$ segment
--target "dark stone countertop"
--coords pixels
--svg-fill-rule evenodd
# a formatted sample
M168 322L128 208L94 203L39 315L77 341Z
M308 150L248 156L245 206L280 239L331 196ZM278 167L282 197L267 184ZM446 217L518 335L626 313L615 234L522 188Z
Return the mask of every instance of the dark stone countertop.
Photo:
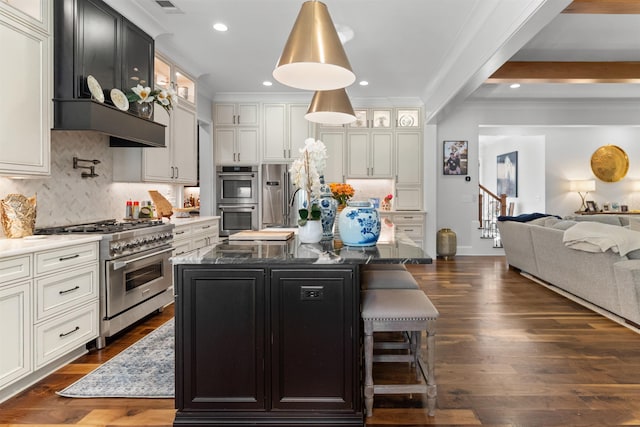
M315 244L303 244L298 241L297 235L286 241L231 241L225 240L217 244L186 253L172 258L173 264L219 264L223 265L242 264L360 264L379 263L396 264L400 263L411 264L430 264L432 259L424 250L400 232L396 232L396 227L385 225L382 229L381 236L376 246L366 247L353 247L345 246L337 239L322 242Z

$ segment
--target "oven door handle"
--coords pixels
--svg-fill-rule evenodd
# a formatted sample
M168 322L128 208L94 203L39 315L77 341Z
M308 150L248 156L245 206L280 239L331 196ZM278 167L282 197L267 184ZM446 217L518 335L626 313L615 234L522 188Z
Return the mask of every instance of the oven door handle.
M127 265L131 263L152 257L161 254L172 251L174 249L171 247L160 251L159 251L140 257L125 261L113 261L113 270L118 270L125 267Z
M224 211L222 210L229 209L234 209L249 210L247 209L255 210L255 206L251 205L252 206L242 205L235 205L233 206L229 205L225 205L223 206L218 206L219 210Z

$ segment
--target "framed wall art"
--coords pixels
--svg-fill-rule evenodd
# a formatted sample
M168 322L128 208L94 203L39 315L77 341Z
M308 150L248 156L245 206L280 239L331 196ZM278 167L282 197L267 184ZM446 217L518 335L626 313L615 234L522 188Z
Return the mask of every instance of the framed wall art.
M518 197L518 151L497 155L497 194L499 195L506 194L507 197Z
M468 141L443 141L443 174L448 175L468 175Z

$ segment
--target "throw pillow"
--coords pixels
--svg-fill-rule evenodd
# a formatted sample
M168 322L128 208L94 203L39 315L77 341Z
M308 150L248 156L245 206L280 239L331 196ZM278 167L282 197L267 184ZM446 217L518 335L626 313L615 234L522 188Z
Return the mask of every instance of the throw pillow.
M640 218L633 217L629 217L629 228L632 230L636 231L640 231Z

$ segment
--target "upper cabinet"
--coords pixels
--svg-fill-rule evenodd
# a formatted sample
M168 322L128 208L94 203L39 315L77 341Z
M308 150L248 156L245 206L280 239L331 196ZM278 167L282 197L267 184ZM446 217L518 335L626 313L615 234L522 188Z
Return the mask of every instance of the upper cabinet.
M306 139L313 136L315 132L313 124L304 118L309 106L305 104L263 104L263 143L262 160L265 162L287 162L298 158L300 154L299 149L303 147Z
M221 126L228 125L235 126L259 126L260 122L259 117L259 103L221 103L219 104L215 104L214 111L214 126Z
M51 0L0 0L0 8L10 14L14 15L16 19L25 21L32 26L37 27L42 31L46 33L51 33L51 16L50 12Z
M397 129L422 129L421 116L421 108L396 108L395 110L396 120L395 124Z
M52 109L52 73L53 55L52 36L49 29L51 18L51 2L46 0L0 0L0 55L4 59L1 74L5 83L3 91L3 99L11 102L0 103L0 174L14 176L45 175L50 174L50 136Z
M154 107L154 121L165 126L165 148L113 148L114 163L113 176L114 181L139 182L160 182L193 185L197 183L198 178L197 173L198 169L197 114L195 103L195 96L196 86L195 79L191 77L170 60L159 54L154 59L154 88L164 88L175 87L180 83L170 78L180 76L182 84L190 87L192 102L181 97L169 113L156 103Z
M392 121L393 111L392 109L355 109L356 120L349 125L350 128L367 128L390 129L393 123Z
M100 84L105 95L105 102L110 103L109 91L114 87L126 92L137 85L152 86L154 45L153 39L136 26L100 0L55 0L56 57L55 82L55 97L63 99L92 98L87 83L87 76L92 75Z

